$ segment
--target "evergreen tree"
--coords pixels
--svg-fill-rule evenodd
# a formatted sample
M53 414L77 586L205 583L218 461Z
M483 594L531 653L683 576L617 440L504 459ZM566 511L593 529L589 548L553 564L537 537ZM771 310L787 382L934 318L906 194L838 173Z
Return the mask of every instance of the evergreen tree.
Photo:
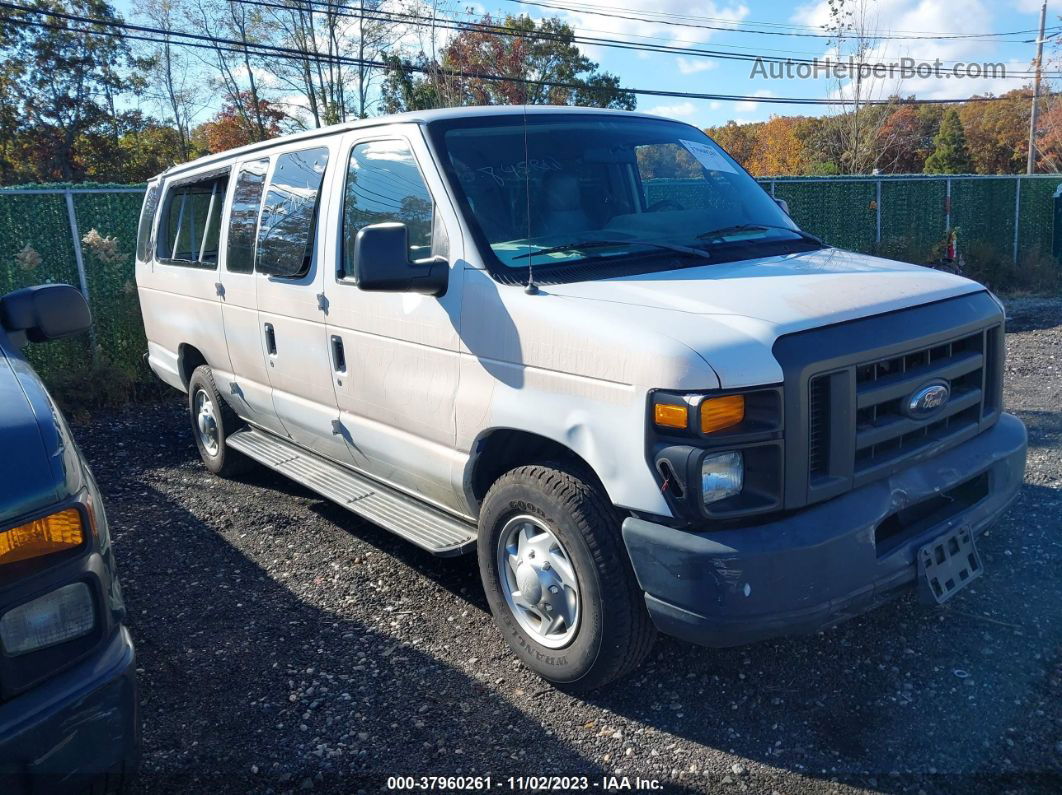
M934 149L925 162L924 173L931 174L962 174L971 173L972 167L963 127L959 114L955 109L949 109L943 116L938 133L933 139Z

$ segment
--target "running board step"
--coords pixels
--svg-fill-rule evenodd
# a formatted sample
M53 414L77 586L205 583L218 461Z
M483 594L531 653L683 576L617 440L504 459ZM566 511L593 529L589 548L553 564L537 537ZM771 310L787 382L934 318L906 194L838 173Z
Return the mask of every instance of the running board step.
M227 438L227 444L235 450L311 489L365 519L375 523L437 556L450 557L470 552L475 548L477 533L474 525L425 504L397 491L260 430L241 429Z

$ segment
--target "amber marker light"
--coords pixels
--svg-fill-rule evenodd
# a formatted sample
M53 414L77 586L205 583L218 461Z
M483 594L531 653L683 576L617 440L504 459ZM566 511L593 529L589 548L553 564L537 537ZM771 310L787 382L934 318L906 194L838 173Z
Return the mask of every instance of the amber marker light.
M85 537L81 514L76 508L68 508L1 532L0 533L0 565L41 557L76 548L83 544Z
M688 426L688 407L684 405L662 404L656 404L654 407L654 421L657 426L680 429L686 429Z
M700 423L702 433L708 434L734 426L743 421L745 414L745 398L740 395L727 396L707 399L702 402L700 408Z

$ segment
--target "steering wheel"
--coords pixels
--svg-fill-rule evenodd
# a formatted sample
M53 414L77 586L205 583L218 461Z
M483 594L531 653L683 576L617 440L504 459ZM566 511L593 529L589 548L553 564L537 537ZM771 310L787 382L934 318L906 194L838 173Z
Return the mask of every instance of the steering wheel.
M677 202L671 199L664 199L655 202L647 208L646 212L657 212L669 210L683 210L685 208Z

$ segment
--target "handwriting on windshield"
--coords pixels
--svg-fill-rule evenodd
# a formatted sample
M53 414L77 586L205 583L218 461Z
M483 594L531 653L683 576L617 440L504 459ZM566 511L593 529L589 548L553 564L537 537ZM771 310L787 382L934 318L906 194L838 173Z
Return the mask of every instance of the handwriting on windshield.
M527 179L530 174L565 170L559 161L551 157L535 158L509 163L483 166L475 170L486 178L491 179L498 185L502 186L508 183Z

